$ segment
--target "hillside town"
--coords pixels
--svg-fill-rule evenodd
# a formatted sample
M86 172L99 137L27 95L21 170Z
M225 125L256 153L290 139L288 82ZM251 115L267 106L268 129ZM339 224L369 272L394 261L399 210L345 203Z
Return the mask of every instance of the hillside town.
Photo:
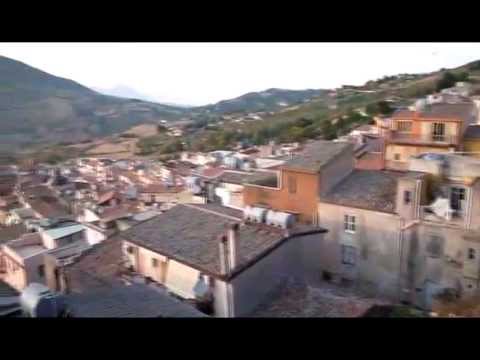
M373 124L359 126L336 140L313 139L300 143L271 143L209 152L183 152L175 159L167 161L95 157L75 159L53 165L33 161L0 167L0 316L25 316L25 303L31 303L29 317L117 317L362 317L374 307L404 306L430 316L460 316L480 308L480 98L471 95L469 84L462 82L397 109L389 116L376 116ZM262 118L254 113L239 121L258 121ZM182 136L178 129L172 136Z

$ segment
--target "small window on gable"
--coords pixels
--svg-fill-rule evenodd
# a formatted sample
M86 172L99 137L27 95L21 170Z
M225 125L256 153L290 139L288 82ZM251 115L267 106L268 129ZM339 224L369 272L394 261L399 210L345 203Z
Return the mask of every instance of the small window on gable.
M394 159L395 161L399 161L401 158L400 154L396 153L395 155L394 153Z
M154 258L152 258L152 267L158 267L158 259Z
M469 248L468 251L468 259L471 260L475 260L476 258L476 253L475 249L471 248Z
M43 265L39 265L38 268L38 276L42 278L45 276L45 266Z

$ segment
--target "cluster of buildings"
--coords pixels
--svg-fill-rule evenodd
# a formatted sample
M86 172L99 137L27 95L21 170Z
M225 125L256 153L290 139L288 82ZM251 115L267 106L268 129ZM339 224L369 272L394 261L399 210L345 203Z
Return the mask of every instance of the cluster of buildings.
M423 99L410 108L397 110L389 117L377 118L374 125L361 126L339 141L314 140L301 144L271 144L235 151L216 151L208 153L182 153L179 159L163 163L154 161L95 159L80 159L57 166L35 165L25 169L12 166L0 168L0 284L10 300L0 302L0 314L19 310L18 294L40 297L48 293L62 295L62 314L72 316L204 316L227 317L250 316L263 304L274 299L280 288L293 278L313 288L328 283L351 287L371 297L405 303L429 310L447 296L450 301L475 298L480 290L480 153L479 113L476 100L468 97L463 83L455 88Z

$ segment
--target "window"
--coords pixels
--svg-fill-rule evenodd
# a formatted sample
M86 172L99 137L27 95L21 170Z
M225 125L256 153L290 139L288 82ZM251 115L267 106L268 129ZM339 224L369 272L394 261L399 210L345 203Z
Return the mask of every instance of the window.
M397 131L400 132L407 132L407 133L411 132L412 126L412 122L410 121L398 121L397 124Z
M344 218L344 230L347 232L354 233L356 229L355 216L345 215Z
M406 205L411 203L411 191L404 191L404 204Z
M468 251L468 259L471 260L475 260L476 256L476 252L475 249L471 248L469 248Z
M433 126L433 135L432 133L433 140L438 141L444 141L445 137L445 124L443 123L434 123Z
M466 199L465 193L465 189L463 188L453 187L451 188L450 197L450 204L451 208L455 210L460 211L462 210L462 201Z
M152 258L152 267L158 267L158 259Z
M40 265L39 267L38 265L38 276L43 278L45 275L45 267L44 265Z
M395 155L394 153L394 159L395 161L399 161L401 158L400 154L396 153Z
M322 279L327 282L330 282L332 279L332 274L328 271L322 271Z
M296 177L292 176L289 176L288 179L288 189L290 194L295 194L297 190L297 188Z
M127 253L129 254L133 254L134 250L135 249L131 246L128 246L127 249Z
M355 265L356 261L356 248L352 246L350 246L342 245L342 263L348 265Z

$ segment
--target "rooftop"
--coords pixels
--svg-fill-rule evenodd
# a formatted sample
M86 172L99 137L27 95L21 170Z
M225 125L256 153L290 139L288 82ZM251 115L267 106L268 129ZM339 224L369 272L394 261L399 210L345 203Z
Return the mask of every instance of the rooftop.
M460 103L456 104L442 103L427 105L425 108L418 112L413 111L409 110L400 110L395 112L392 116L394 118L411 118L417 116L424 119L436 119L440 118L449 119L454 119L461 120L467 123L471 123L473 119L472 114L474 109L474 105L470 103Z
M12 226L4 227L0 227L0 244L5 242L19 238L22 234L26 233L27 231L26 227L22 224L17 224Z
M17 209L12 209L11 212L16 214L19 217L23 219L32 218L35 216L35 215L32 209L28 208L15 208Z
M120 238L127 240L163 255L170 257L215 276L220 275L219 236L226 233L228 226L243 221L237 216L242 212L232 209L224 210L222 206L200 205L189 205L179 204L163 214L139 224L119 234ZM257 225L243 224L239 227L238 240L238 267L245 265L257 257L264 251L281 241L284 237L284 232L280 229Z
M308 286L301 282L291 279L287 283L273 298L273 300L260 305L251 315L253 317L277 317L281 318L300 317L305 317L309 318L314 317L362 317L368 309L377 304L386 304L386 300L367 297L357 293L351 289L340 286L331 285L326 283L322 283L315 287Z
M0 278L0 298L5 297L14 297L19 295L18 291L16 290L8 284L3 281Z
M224 170L223 168L217 167L206 167L196 171L196 175L197 174L202 177L209 178L207 179L217 178L223 174Z
M354 146L348 143L317 140L306 144L301 152L294 154L292 159L286 161L280 168L286 168L294 170L318 172L323 167L329 163L339 155L348 149L350 149Z
M121 284L119 277L125 270L123 265L122 244L120 240L116 237L110 237L102 242L93 246L79 257L76 262L66 267L65 272L67 276L69 289L73 292L80 293L91 290L108 286L113 286Z
M19 302L19 294L16 290L6 283L0 279L0 317L6 317L19 315L21 310Z
M66 246L64 246L49 251L49 255L54 257L59 260L63 260L79 255L85 251L90 247L88 243L84 240L80 240Z
M375 152L382 152L383 147L384 143L384 139L382 137L370 136L365 136L363 137L364 143L360 145L355 147L355 156L360 156L366 153Z
M225 183L235 184L242 185L246 183L255 183L258 181L267 180L265 179L275 178L275 183L277 177L276 173L268 172L247 172L226 170L221 176L216 179L219 181Z
M73 294L67 295L67 302L73 317L115 318L134 317L207 317L193 307L178 300L166 294L155 290L146 285L138 284L133 284L128 286L119 285L114 287L110 287L98 289L81 294Z
M46 249L45 247L41 245L24 245L15 248L15 252L22 258L24 258L24 259L29 257L43 252L47 250Z
M384 212L394 213L396 208L397 183L398 179L409 175L403 172L368 170L354 170L352 173L337 185L327 194L321 198L321 202L332 203L344 206L355 207Z
M44 231L44 233L54 239L59 239L73 234L84 230L85 226L80 224L76 224L76 225L54 228Z
M134 202L125 202L119 205L106 208L97 214L102 222L107 222L122 218L129 217L138 212L138 203Z
M48 187L44 185L36 185L38 186L33 186L25 189L23 192L24 196L28 199L30 197L54 197L55 193Z
M177 193L182 190L181 189L180 187L170 187L165 185L165 184L158 183L156 184L152 184L146 185L139 187L139 192L142 193Z
M115 190L109 190L108 191L102 192L98 194L98 197L97 204L101 205L115 198L117 198L119 197Z
M31 209L42 216L46 218L53 218L68 217L69 215L68 210L59 202L57 198L53 197L42 197L40 198L36 198L28 200L28 204L30 205Z

